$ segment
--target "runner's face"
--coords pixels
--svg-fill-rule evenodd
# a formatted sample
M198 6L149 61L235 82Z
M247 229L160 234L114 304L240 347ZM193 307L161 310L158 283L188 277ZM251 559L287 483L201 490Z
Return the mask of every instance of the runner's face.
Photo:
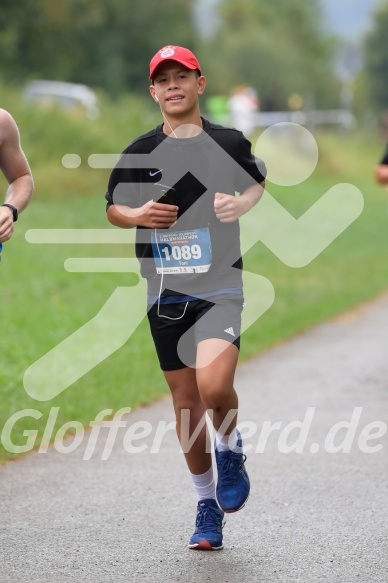
M171 116L180 116L188 113L198 108L198 96L203 93L206 81L203 75L199 77L196 71L190 70L176 62L170 62L160 66L154 78L153 84L150 89L153 97L157 96L161 107L165 112Z

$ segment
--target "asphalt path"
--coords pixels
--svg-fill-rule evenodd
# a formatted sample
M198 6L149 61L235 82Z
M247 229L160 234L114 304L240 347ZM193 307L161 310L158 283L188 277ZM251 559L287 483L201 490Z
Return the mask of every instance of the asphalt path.
M228 583L275 582L386 583L388 579L388 312L387 295L372 303L314 329L239 366L235 383L241 400L239 421L246 436L247 466L253 486L246 508L228 517L224 530L224 550L212 553L187 550L187 542L194 528L196 499L174 431L170 428L162 439L161 432L174 420L170 398L128 414L119 428L109 456L109 429L101 427L95 447L90 431L70 454L56 450L72 444L65 441L43 453L34 453L0 467L0 583L123 583L133 582ZM146 438L141 432L151 432ZM135 453L130 448L143 449Z

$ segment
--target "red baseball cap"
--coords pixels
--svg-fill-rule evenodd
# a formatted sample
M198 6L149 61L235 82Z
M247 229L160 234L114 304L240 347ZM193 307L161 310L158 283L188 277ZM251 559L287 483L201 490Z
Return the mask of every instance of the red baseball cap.
M193 70L197 69L201 75L201 67L196 57L189 49L178 46L168 45L158 51L150 61L150 79L152 82L156 69L165 61L175 61L183 65L189 69Z

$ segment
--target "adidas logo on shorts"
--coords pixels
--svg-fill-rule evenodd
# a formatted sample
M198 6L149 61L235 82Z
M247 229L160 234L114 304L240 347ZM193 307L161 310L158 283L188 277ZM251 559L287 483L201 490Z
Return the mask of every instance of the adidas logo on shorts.
M235 337L235 335L234 331L232 327L225 329L224 332L227 333L232 336Z

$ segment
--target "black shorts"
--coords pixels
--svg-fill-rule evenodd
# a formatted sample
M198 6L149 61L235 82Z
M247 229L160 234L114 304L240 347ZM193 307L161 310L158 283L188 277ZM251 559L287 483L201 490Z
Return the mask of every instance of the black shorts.
M210 299L170 304L160 304L158 313L158 303L148 306L148 316L150 327L160 364L161 369L167 371L177 370L195 364L197 343L207 339L216 338L224 339L240 348L241 316L244 301L242 295L236 296L228 294L215 296Z

